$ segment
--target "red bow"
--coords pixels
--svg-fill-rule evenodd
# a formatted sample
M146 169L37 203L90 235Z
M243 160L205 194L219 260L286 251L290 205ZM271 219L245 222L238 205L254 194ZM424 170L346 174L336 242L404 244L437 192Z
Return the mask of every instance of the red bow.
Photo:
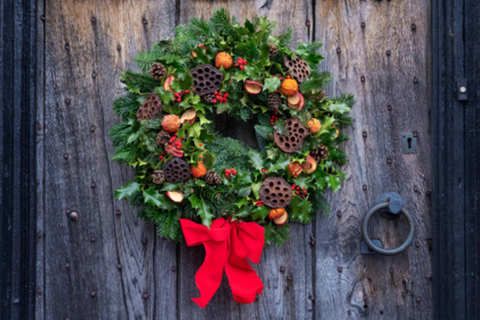
M264 228L253 222L240 222L229 219L220 218L213 221L209 229L205 226L186 219L180 219L181 226L188 246L205 245L206 255L204 262L196 274L196 285L200 292L200 297L191 299L202 308L206 306L221 284L224 268L227 275L235 301L242 303L251 303L255 300L256 294L262 294L263 284L260 278L252 268L246 258L248 257L253 263L259 263L264 244Z

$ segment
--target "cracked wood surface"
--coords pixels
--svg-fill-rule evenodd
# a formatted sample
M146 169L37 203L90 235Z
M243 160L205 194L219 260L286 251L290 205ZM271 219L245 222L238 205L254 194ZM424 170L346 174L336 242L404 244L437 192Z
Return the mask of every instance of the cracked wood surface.
M45 44L38 54L44 90L39 90L37 121L44 125L37 138L38 168L41 187L38 191L38 229L46 234L38 245L37 282L43 293L37 297L37 318L104 319L338 319L351 318L422 319L431 317L430 214L428 191L430 187L429 78L429 2L319 1L200 1L169 0L153 1L68 1L46 0L44 6L45 22L39 21L39 43ZM280 248L270 246L265 249L260 264L253 266L265 283L264 293L251 305L234 304L226 278L208 306L203 311L189 299L198 295L193 276L204 258L204 248L171 243L156 237L154 227L138 219L134 210L124 201L113 200L113 191L133 177L131 169L110 161L113 151L107 130L116 120L111 107L112 101L123 93L119 78L121 72L134 67L133 56L147 49L158 39L174 36L175 24L187 22L190 16L210 17L212 11L222 7L229 9L240 21L258 14L277 21L281 30L291 27L295 32L293 44L314 40L323 41L325 60L323 68L332 72L334 81L327 89L330 94L353 92L358 102L354 108L355 123L349 131L351 139L345 146L352 160L345 168L347 177L342 190L329 196L332 202L332 215L320 214L312 225L291 224L291 238ZM406 206L413 214L417 229L414 244L404 253L396 257L364 256L359 253L361 220L385 191L399 192L406 201ZM389 221L376 217L371 229L372 236L382 238L386 247L398 245L406 232L405 221ZM227 118L218 118L217 125L226 134L255 146L253 124L225 125ZM402 132L418 132L419 154L402 155L399 138ZM69 218L72 211L78 212L79 218L76 223ZM359 81L364 74L366 82Z

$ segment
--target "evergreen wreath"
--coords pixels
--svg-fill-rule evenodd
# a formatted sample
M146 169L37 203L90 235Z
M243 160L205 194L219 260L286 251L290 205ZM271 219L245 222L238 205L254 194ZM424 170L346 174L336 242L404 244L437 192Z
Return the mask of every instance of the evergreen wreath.
M276 29L276 23L257 17L241 26L225 9L215 11L209 21L192 17L190 24L177 26L175 39L158 41L149 52L142 52L134 59L141 72L125 71L120 79L125 85L126 95L114 101L113 109L122 119L109 130L115 147L114 160L126 163L135 169L135 180L114 191L117 199L129 198L132 205L139 207L139 217L153 221L157 226L158 235L177 241L181 239L179 218L187 218L209 227L213 219L224 217L245 221L254 221L264 227L266 243L282 244L288 237L289 229L287 221L309 223L317 211L330 212L324 194L328 188L338 191L344 175L339 167L347 162L347 157L340 145L349 138L341 129L351 126L352 118L347 115L354 102L353 95L342 95L332 100L320 89L331 81L330 73L318 71L323 58L317 51L323 43L317 42L299 44L295 50L290 49L292 30L276 36L271 33ZM216 132L213 123L214 116L224 112L237 119L256 122L255 129L259 150L255 150L236 140L222 136Z

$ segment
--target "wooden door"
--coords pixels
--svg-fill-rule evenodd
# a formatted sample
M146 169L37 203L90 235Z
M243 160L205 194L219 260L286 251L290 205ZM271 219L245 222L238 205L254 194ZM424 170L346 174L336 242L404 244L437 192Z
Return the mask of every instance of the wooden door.
M43 15L37 26L38 62L37 121L40 125L37 132L37 228L41 235L37 247L37 279L36 314L38 318L71 319L238 319L346 319L350 318L421 319L432 317L430 240L431 236L430 205L430 80L430 1L339 1L335 0L313 1L204 1L161 0L157 1L74 1L47 0L38 4ZM208 306L202 311L189 299L198 295L193 278L204 257L204 249L170 242L157 237L153 226L138 219L134 209L124 201L113 200L113 191L134 176L129 168L110 161L113 150L107 132L116 120L111 108L112 101L123 93L119 77L121 72L134 67L133 58L138 52L148 49L159 39L173 37L175 25L188 22L190 16L210 17L212 10L225 7L241 20L258 14L277 21L281 30L291 27L295 33L293 42L323 41L324 69L331 72L334 80L326 92L331 95L347 92L355 93L357 102L353 110L355 120L350 132L351 140L344 145L351 159L344 169L348 174L340 192L328 194L333 209L331 215L320 213L312 225L291 225L291 239L279 248L270 245L264 251L261 263L255 268L265 284L264 293L251 305L235 304L225 280ZM381 195L389 191L398 193L405 199L406 207L413 215L416 231L412 246L396 257L360 254L361 223L366 212L377 203ZM385 246L391 248L401 243L407 233L405 220L391 221L377 216L372 224L371 235L382 239ZM418 143L418 153L402 154L401 138L404 133L414 134ZM245 136L240 133L252 127L240 127L224 133L252 143L253 131Z

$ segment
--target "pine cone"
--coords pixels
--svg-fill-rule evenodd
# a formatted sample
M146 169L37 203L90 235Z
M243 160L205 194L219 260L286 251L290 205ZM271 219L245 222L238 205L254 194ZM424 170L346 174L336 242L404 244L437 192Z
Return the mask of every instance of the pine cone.
M158 184L162 184L165 180L163 172L163 170L159 170L157 169L153 171L152 175L153 183Z
M267 102L268 106L272 109L277 109L281 106L282 102L282 99L279 93L275 92L270 94L267 96Z
M324 98L326 91L327 90L321 90L323 91L318 91L314 93L314 94L311 98L311 99L315 99L322 100Z
M320 145L317 149L315 149L310 152L310 156L312 156L316 161L320 161L323 159L327 159L330 154L328 150L328 147L324 145Z
M213 104L213 100L217 99L216 98L215 94L211 93L209 93L202 96L203 101L209 104Z
M157 145L161 145L162 146L169 143L171 138L170 134L167 132L163 130L161 130L158 134L156 138L156 141Z
M272 57L277 55L278 54L278 50L275 45L271 44L269 44L270 49L269 53L269 57Z
M166 69L161 63L155 62L152 65L152 66L149 71L150 74L153 79L157 80L161 80L166 74Z
M138 122L145 119L152 119L161 114L162 112L162 101L157 94L151 94L147 96L147 97L144 101L139 108L137 112L137 118Z
M212 185L216 184L220 184L222 183L222 179L221 178L215 171L209 170L205 175L205 180L207 184Z

